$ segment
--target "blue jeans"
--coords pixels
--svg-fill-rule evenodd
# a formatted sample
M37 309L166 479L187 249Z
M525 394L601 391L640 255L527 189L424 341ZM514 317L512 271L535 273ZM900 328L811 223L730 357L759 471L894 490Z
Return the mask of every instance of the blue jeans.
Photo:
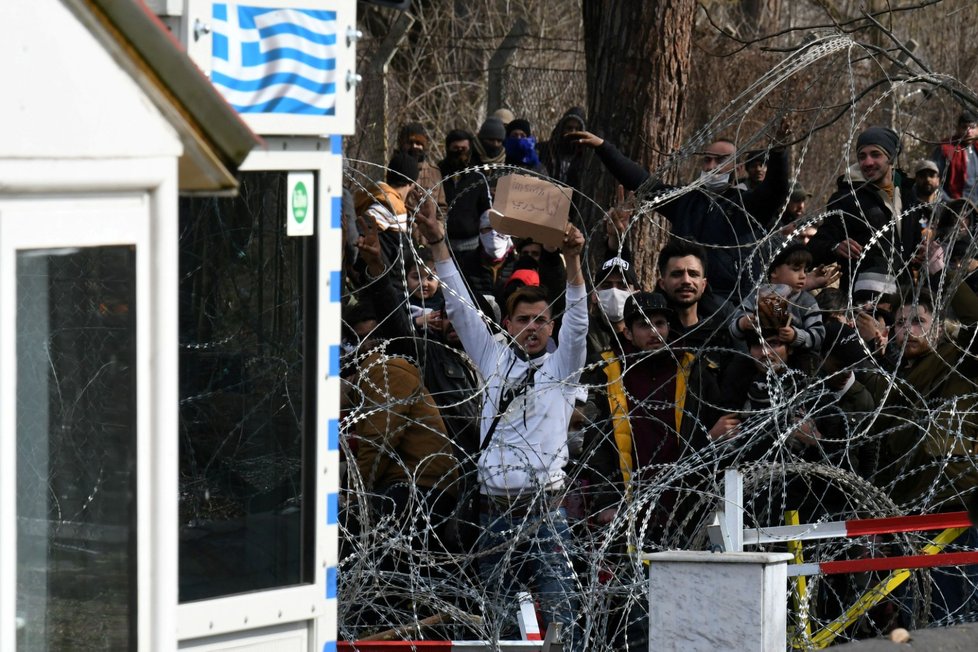
M512 615L518 611L517 592L526 589L538 602L543 624L543 635L550 623L560 623L563 627L565 650L582 650L580 635L575 626L579 603L577 598L578 582L572 565L570 548L572 540L565 510L547 505L546 497L542 497L524 515L493 509L488 514L484 508L479 518L483 529L478 539L479 572L487 603L484 608L487 625L500 638L514 637Z

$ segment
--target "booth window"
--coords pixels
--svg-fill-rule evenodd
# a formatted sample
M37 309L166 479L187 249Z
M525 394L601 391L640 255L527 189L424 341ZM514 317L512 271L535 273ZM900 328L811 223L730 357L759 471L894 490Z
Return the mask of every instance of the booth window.
M187 198L180 201L180 527L179 596L184 602L313 582L314 444L316 359L312 339L315 329L315 238L286 236L286 172L242 173L239 195L234 198Z
M136 353L135 248L130 246L93 247L19 251L16 258L17 454L17 632L18 650L135 649L136 616Z

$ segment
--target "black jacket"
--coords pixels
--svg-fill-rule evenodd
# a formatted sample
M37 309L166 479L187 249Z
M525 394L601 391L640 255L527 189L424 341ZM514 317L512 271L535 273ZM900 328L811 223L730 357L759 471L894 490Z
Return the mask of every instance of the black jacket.
M465 460L467 455L477 454L479 446L479 420L482 410L481 395L476 370L463 352L452 347L430 332L418 334L415 329L403 293L397 291L390 280L393 272L372 281L359 291L372 301L378 313L378 324L376 335L388 341L387 354L402 355L414 361L422 372L425 386L439 409L449 434L455 446L453 453L459 460ZM387 315L383 314L384 309L391 310Z
M921 240L921 231L918 211L905 211L895 217L893 207L886 202L884 193L871 183L864 181L856 170L850 178L844 175L838 178L836 192L831 196L826 207L826 218L808 245L816 264L839 262L842 269L841 288L850 287L855 275L864 270L892 270L892 275L905 280L910 278L910 263ZM864 249L864 257L856 269L851 260L840 258L834 251L834 247L850 237L865 248L876 233L881 235L868 249ZM899 187L904 203L911 197L912 179L896 171L894 175L894 185ZM897 216L900 220L898 227L894 221Z
M440 165L444 177L443 186L448 207L446 224L448 238L455 241L477 238L479 234L479 222L481 215L491 207L490 182L482 172L471 168L453 174L443 167L444 161Z
M751 191L729 186L718 194L702 188L689 190L658 205L655 209L668 219L674 236L694 240L706 246L709 255L707 275L711 290L724 299L738 290L741 269L750 256L757 240L761 239L778 219L789 192L787 155L784 150L775 149L770 152L767 175L759 187ZM652 200L680 189L651 179L649 172L624 155L606 140L595 152L612 175L628 190L636 190L643 185L643 198Z

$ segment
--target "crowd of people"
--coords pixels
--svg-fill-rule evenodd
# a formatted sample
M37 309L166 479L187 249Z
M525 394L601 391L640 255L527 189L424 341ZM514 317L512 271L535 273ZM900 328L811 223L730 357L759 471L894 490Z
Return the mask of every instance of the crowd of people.
M410 541L404 548L450 559L471 554L473 568L432 565L426 577L436 585L452 573L468 573L481 598L470 600L505 639L517 592L528 589L538 601L543 624L562 623L570 649L586 649L581 612L597 573L583 566L580 541L609 532L619 546L702 548L703 528L718 505L716 477L724 468L799 463L838 469L899 514L971 510L978 479L978 321L976 221L978 185L978 116L964 110L952 135L906 169L900 167L901 136L888 127L868 126L851 147L856 159L824 203L791 181L790 125L783 122L767 148L740 152L733 141L718 138L699 153L700 174L686 186L667 185L589 130L583 110L571 108L544 141L536 141L531 123L501 109L473 133L459 128L445 134L445 158L433 165L428 132L418 123L404 125L382 181L354 180L346 212L344 327L349 491L361 496L360 527L390 519ZM589 229L573 214L559 249L498 232L490 220L496 179L510 173L536 174L578 190L595 158L622 185L602 227ZM806 523L853 511L844 492L785 479L785 485L752 500L748 520L759 526L781 524L785 509L798 509ZM968 569L932 573L930 620L944 622L974 616L974 574ZM632 249L636 225L653 211L666 218L669 236L657 256ZM970 527L948 549L976 549L978 537ZM390 554L381 563L403 572L411 557ZM377 613L375 627L397 626ZM410 598L402 595L397 607L410 612ZM621 623L614 637L633 629Z

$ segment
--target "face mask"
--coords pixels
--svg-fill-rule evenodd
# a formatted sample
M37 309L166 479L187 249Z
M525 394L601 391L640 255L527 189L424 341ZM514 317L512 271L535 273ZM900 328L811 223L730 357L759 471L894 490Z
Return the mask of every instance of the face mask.
M536 150L536 141L535 137L518 138L510 136L504 140L504 147L507 154L507 158L524 165L535 165L539 164L539 160Z
M494 260L502 259L513 245L510 237L506 235L500 234L493 229L486 233L480 233L480 241L484 250L487 255Z
M624 307L627 299L631 293L625 290L612 288L597 291L598 300L600 305L610 322L615 323L622 321L624 318Z
M490 158L494 158L498 156L502 153L504 148L500 145L501 146L491 146L482 141L482 146L483 144L485 154Z
M448 167L452 169L459 170L463 169L468 165L469 159L469 155L467 152L462 154L458 153L449 153L447 156Z
M714 174L713 171L702 171L700 175L699 179L706 188L713 191L717 191L721 190L727 186L729 182L729 174L726 175L721 173Z

